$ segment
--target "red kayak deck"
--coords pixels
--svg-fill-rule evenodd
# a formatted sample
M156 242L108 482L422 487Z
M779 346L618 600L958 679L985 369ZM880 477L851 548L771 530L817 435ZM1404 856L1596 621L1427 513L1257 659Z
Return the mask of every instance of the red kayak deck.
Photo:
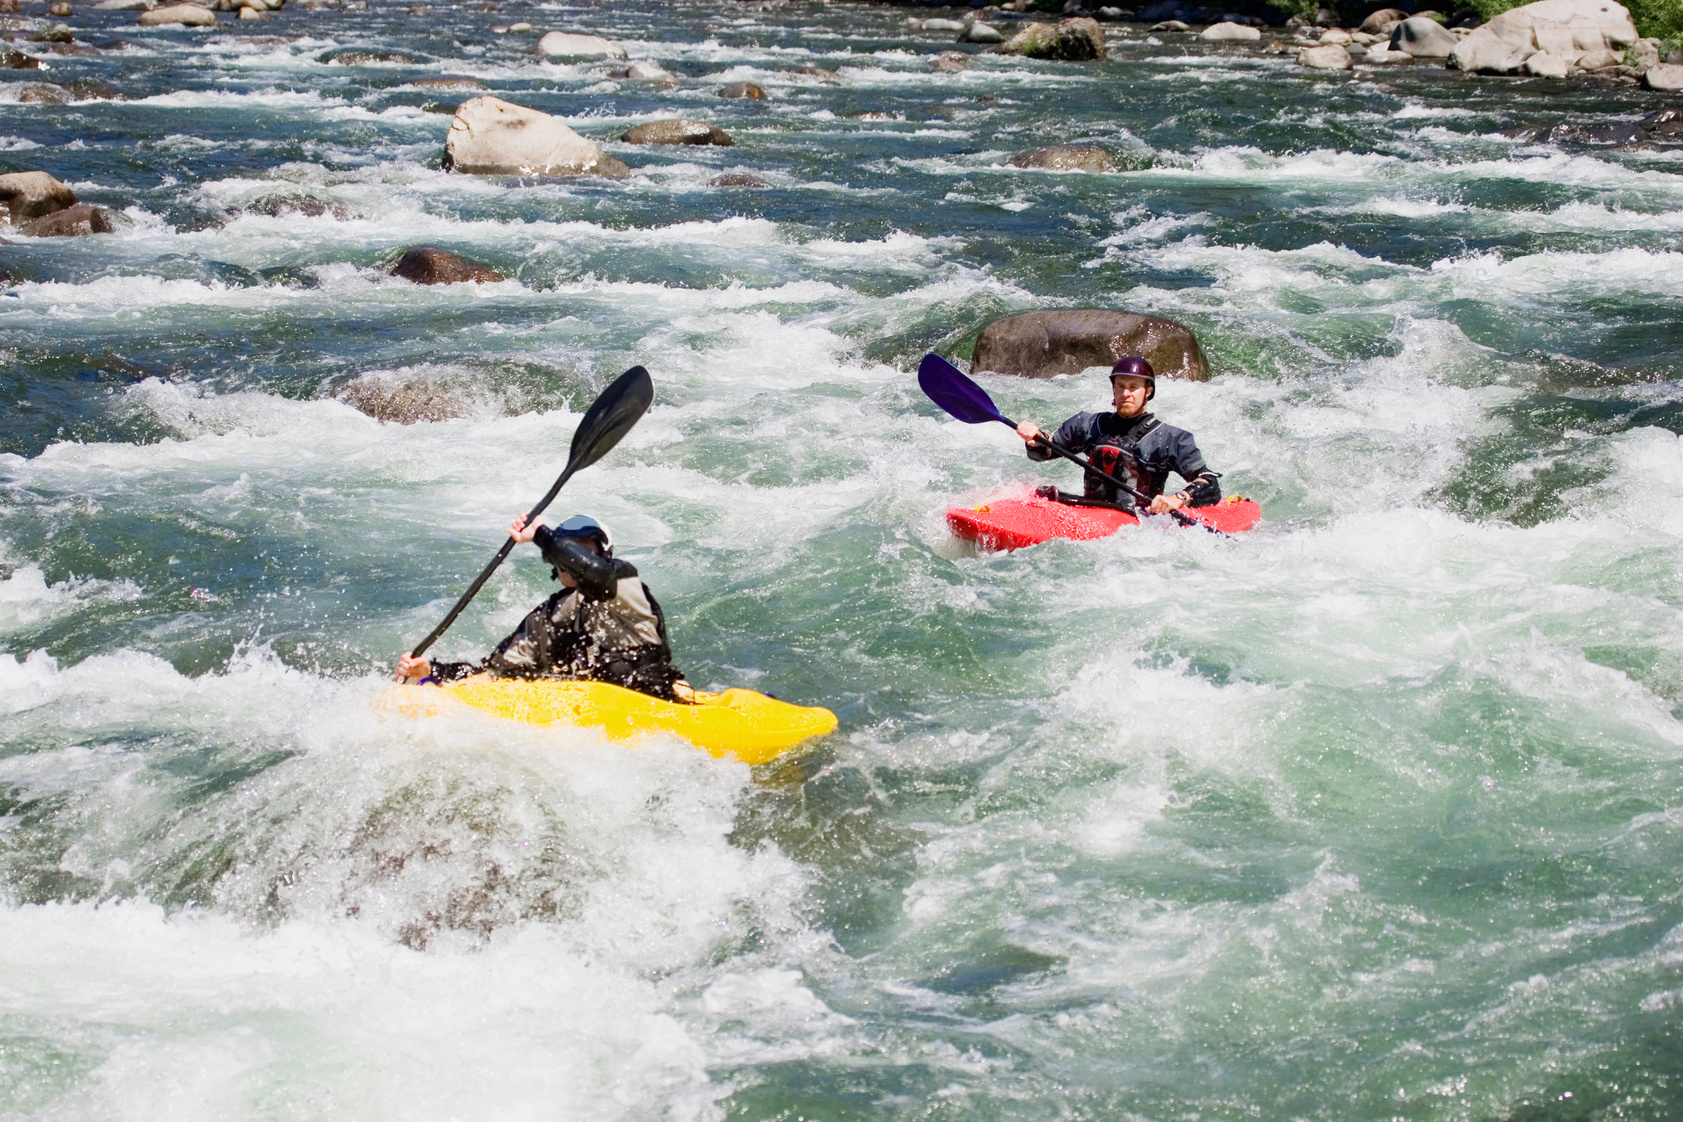
M992 499L972 507L957 507L947 510L947 521L955 536L991 550L1013 550L1055 539L1093 540L1109 536L1127 526L1137 526L1140 519L1122 511L1064 504L1030 495ZM1253 501L1235 496L1208 507L1189 508L1185 511L1213 529L1228 533L1251 530L1261 518L1260 506ZM1162 515L1163 521L1178 526L1182 524Z

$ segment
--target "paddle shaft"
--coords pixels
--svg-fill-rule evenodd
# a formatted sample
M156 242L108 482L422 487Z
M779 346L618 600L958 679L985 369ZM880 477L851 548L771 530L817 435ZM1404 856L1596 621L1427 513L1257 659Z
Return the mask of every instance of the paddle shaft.
M472 600L517 544L513 538L509 537L440 623L411 652L412 657L420 657L428 647L442 635ZM539 517L576 469L574 463L570 463L547 493L529 513L526 518L527 525Z
M1042 432L1036 439L1036 443L1082 467L1085 471L1117 486L1135 499L1137 503L1143 503L1145 508L1138 513L1149 513L1150 498L1127 482L1099 467L1090 460L1054 443ZM1195 518L1177 509L1166 511L1184 526L1198 525L1213 529ZM1016 425L1007 418L1000 416L999 420L1015 429Z

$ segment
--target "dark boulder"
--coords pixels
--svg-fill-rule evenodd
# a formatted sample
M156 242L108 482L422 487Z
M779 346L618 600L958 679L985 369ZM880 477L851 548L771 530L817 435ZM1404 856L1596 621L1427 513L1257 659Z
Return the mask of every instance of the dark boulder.
M717 92L721 98L737 99L765 100L767 96L762 88L752 83L740 82L728 85Z
M1104 60L1108 57L1104 34L1097 21L1088 16L1061 20L1058 24L1031 23L1005 42L991 49L996 53L1016 55L1045 60L1074 61Z
M407 249L390 274L418 284L443 284L463 282L499 282L506 278L489 267L433 247L419 246Z
M117 228L113 215L104 208L89 204L77 204L29 221L19 226L19 233L32 237L59 237L82 236L100 233L114 233Z
M61 86L49 83L28 83L17 88L17 101L21 104L37 104L60 105L69 104L73 99L71 91Z
M466 77L435 77L412 79L405 83L411 86L430 89L457 91L484 90L488 88L482 80Z
M633 144L668 145L700 145L733 146L733 140L725 130L705 122L689 119L670 119L641 124L630 129L622 135L621 141Z
M41 64L39 60L29 56L18 50L12 49L0 54L0 68L13 69L41 69Z
M767 188L772 185L768 182L748 173L725 173L716 177L709 182L709 186L716 187L732 187Z
M1108 151L1098 147L1058 145L1034 150L1017 155L1009 161L1012 166L1020 168L1031 168L1062 171L1115 172L1117 169Z
M1111 366L1125 354L1144 356L1159 376L1199 381L1209 379L1208 364L1195 336L1185 326L1168 319L1108 310L1090 309L1028 312L998 320L986 326L978 338L973 355L973 372L992 372L1039 378L1075 373L1093 366Z
M307 217L317 217L328 215L342 221L360 217L342 202L299 194L278 194L264 197L253 202L246 209L253 214L279 218L295 215Z
M5 205L10 223L17 225L76 205L78 200L73 191L48 173L40 171L28 171L0 175L0 204Z

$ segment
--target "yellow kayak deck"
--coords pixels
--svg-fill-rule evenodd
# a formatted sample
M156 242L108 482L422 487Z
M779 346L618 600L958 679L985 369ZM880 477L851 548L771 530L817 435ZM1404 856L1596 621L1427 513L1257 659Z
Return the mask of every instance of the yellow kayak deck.
M585 681L508 679L477 675L437 686L398 686L397 708L411 716L434 716L452 705L463 704L509 720L540 726L558 724L599 729L610 739L619 740L659 731L680 736L716 757L732 756L751 765L769 762L803 740L835 730L839 720L826 708L796 706L748 689L734 688L718 693L695 693L696 704L675 704L611 684Z

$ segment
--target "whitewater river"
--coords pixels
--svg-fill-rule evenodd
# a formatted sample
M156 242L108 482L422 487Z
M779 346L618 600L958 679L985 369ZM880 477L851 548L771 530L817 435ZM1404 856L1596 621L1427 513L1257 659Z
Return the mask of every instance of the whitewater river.
M1318 76L1255 50L1218 51L1114 28L1109 63L1059 65L980 56L960 75L927 65L951 36L907 30L904 8L506 2L497 14L376 2L372 13L295 11L211 33L135 28L132 13L80 13L68 22L100 50L0 84L0 161L50 172L126 220L115 236L10 241L0 320L0 1119L516 1119L1669 1120L1683 1112L1683 380L1683 154L1528 146L1501 131L1528 122L1629 120L1665 103L1640 91L1418 73ZM571 482L553 509L602 517L665 605L678 663L699 687L746 685L836 710L842 727L795 761L753 770L659 738L633 748L466 715L412 721L379 707L394 654L426 633L561 467L580 413L631 364L652 371L657 403L615 453ZM1003 313L1106 306L1178 318L1202 337L1213 380L1162 384L1154 409L1195 433L1226 489L1261 501L1264 525L1237 539L1151 526L1104 541L980 556L950 539L942 510L1019 482L1076 482L1059 464L1031 465L1005 428L948 422L910 374L929 348L967 364L976 332ZM631 179L527 182L439 171L452 94L404 83L448 73L567 119L633 167ZM490 32L510 20L621 37L681 78L668 91L530 55L535 35ZM534 550L521 549L436 649L476 658L553 587ZM1109 399L1100 373L1043 381L984 377L1006 413L1050 424ZM405 245L437 244L500 269L504 283L419 287L384 275ZM701 116L734 134L736 148L634 148L615 139L635 122ZM1124 170L1111 175L1014 170L1010 155L1068 141L1109 147ZM381 425L339 396L404 391L445 420ZM22 82L103 83L133 100L18 104ZM266 217L274 196L303 194L338 208ZM403 52L407 61L337 63L345 48ZM759 175L768 189L708 187L722 171ZM763 103L714 96L735 80L763 85Z

